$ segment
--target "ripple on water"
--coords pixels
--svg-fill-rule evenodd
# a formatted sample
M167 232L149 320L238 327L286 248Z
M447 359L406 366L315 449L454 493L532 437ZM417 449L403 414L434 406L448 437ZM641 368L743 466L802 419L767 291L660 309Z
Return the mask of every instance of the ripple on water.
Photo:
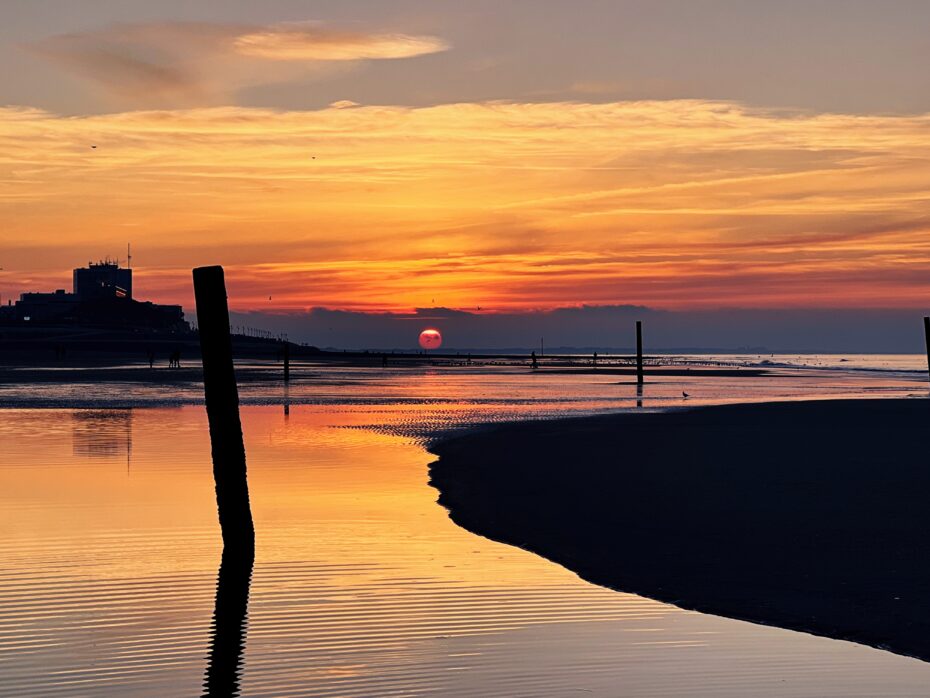
M693 613L628 594L598 588L529 553L473 536L451 523L426 481L430 456L418 444L431 433L526 415L555 416L567 404L541 396L530 408L474 399L460 402L294 405L286 416L279 406L242 409L258 540L240 668L242 693L249 696L565 696L569 695L704 696L921 696L930 678L930 665L865 647ZM188 696L200 693L212 647L220 549L205 419L200 406L129 411L122 415L33 410L5 410L0 425L4 454L0 467L0 684L0 696ZM597 396L609 389L599 384L573 410L597 409ZM623 532L615 549L604 554L623 555ZM670 395L677 385L650 388ZM507 382L494 390L517 390Z

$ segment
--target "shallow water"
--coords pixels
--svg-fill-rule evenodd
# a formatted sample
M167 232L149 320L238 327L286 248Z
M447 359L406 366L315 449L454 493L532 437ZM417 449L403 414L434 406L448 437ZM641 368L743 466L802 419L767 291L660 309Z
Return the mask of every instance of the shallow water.
M453 525L426 481L430 456L420 444L435 429L511 418L636 408L636 387L622 376L529 376L514 369L392 371L341 368L316 378L299 381L288 390L288 415L281 404L251 404L242 409L257 539L240 687L247 696L571 696L925 696L930 665L866 647L694 613L628 594L598 588L530 553L479 538ZM220 552L205 416L199 405L127 409L5 409L0 412L0 696L190 696L199 693L206 669ZM780 378L658 379L644 387L644 408L718 401L927 393L919 379L904 373L807 370ZM117 387L30 386L32 398L67 389L81 404L104 405ZM279 384L244 386L246 397L260 403L284 402ZM145 405L192 395L194 389L149 386Z

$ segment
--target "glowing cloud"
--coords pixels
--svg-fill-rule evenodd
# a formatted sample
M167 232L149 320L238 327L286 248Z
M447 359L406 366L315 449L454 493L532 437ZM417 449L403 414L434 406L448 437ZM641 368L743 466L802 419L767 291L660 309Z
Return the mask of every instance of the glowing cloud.
M236 37L234 44L240 54L274 60L323 61L338 61L368 59L393 59L417 56L446 50L449 45L436 37L399 34L373 34L331 31L314 23L294 23L278 25Z
M4 222L3 296L29 288L55 288L67 283L68 269L90 257L118 253L132 240L140 295L187 302L191 266L219 262L227 265L235 308L281 309L321 306L362 310L401 310L438 305L495 311L583 304L628 303L670 308L746 306L871 306L924 307L930 290L930 200L926 192L930 151L930 115L884 116L766 112L720 101L656 101L601 104L457 104L417 109L367 106L299 112L238 108L155 111L68 118L30 109L0 109L0 217Z

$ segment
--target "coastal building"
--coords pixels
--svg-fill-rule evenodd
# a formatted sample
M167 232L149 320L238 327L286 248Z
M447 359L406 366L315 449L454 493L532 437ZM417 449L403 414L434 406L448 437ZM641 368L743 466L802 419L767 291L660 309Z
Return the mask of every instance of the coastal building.
M132 269L120 267L118 263L108 259L73 270L71 293L61 289L50 292L24 292L15 304L0 309L0 323L22 327L76 325L81 326L183 332L191 330L180 305L164 305L134 300L132 293Z
M132 270L128 268L120 268L117 262L107 260L96 263L89 263L87 267L73 269L73 294L80 300L90 300L100 298L125 298L132 299Z

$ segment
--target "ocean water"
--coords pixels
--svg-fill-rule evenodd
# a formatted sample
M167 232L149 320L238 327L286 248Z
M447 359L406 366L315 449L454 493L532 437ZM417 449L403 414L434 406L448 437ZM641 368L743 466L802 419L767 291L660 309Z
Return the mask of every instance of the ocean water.
M922 696L930 682L930 664L871 648L692 612L639 597L596 587L536 555L475 536L453 525L427 482L427 442L437 434L495 421L630 409L663 409L717 402L870 396L928 396L921 358L847 357L805 357L806 364L783 357L715 357L738 366L779 359L778 376L652 377L640 395L628 376L535 374L516 366L396 368L300 365L286 391L270 366L267 378L242 385L242 408L257 545L240 667L209 665L221 544L216 517L206 420L196 384L107 381L56 383L7 382L0 389L0 696L199 696L207 672L233 671L245 696Z

